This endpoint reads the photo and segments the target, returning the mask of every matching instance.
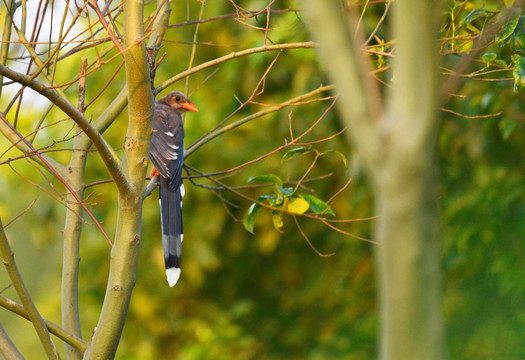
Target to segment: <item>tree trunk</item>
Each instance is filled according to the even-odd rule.
[[[151,119],[153,115],[153,98],[145,45],[143,23],[143,9],[144,5],[142,1],[125,1],[124,6],[124,44],[126,49],[124,53],[128,90],[128,114],[129,122],[124,149],[125,153],[122,163],[122,170],[129,186],[129,191],[119,191],[119,205],[117,226],[114,244],[111,253],[110,272],[103,306],[96,331],[90,346],[84,355],[84,359],[114,359],[127,314],[134,284],[139,251],[142,217],[142,209],[144,186],[151,133]]]
[[[434,153],[437,130],[437,111],[439,95],[437,37],[439,10],[431,0],[397,0],[394,5],[394,17],[393,28],[396,47],[393,69],[395,76],[383,111],[376,86],[367,75],[371,69],[361,56],[361,43],[344,19],[337,1],[311,0],[306,2],[310,20],[311,33],[320,44],[319,56],[328,75],[336,84],[339,98],[337,105],[358,152],[364,158],[374,188],[377,218],[374,236],[378,243],[376,267],[379,280],[380,326],[380,360],[439,360],[443,358],[443,326],[442,322],[439,220],[436,191],[437,186]]]

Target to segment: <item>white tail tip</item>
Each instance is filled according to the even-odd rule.
[[[170,268],[166,269],[166,274],[168,282],[170,287],[173,287],[177,282],[180,276],[181,270],[180,268],[176,268],[174,267],[175,268]]]

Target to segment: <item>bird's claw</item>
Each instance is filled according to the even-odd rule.
[[[152,177],[149,183],[146,187],[144,194],[144,198],[148,197],[155,189],[160,179],[158,175],[156,175]]]

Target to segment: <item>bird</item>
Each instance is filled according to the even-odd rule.
[[[181,210],[184,193],[184,187],[182,181],[182,170],[184,159],[184,132],[182,114],[187,111],[198,112],[196,105],[191,102],[186,95],[177,90],[158,100],[155,104],[152,125],[152,134],[150,143],[149,156],[154,166],[150,177],[159,176],[159,197],[163,246],[166,274],[169,285],[173,287],[177,282],[181,273],[180,265],[183,234],[182,214]]]

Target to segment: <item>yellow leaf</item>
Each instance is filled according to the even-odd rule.
[[[287,211],[288,211],[295,214],[302,214],[306,212],[309,208],[309,204],[304,198],[300,197],[296,197],[290,199],[287,205]]]
[[[471,40],[469,40],[457,45],[455,50],[458,52],[462,53],[466,53],[468,54],[471,50],[473,46],[473,41]]]
[[[275,229],[280,232],[283,233],[283,220],[282,213],[278,212],[273,212],[272,214],[272,218],[273,224]]]

